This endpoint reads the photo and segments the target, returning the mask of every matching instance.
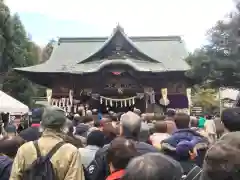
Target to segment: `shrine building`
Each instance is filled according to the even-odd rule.
[[[50,104],[59,106],[69,112],[76,112],[79,106],[84,105],[103,111],[110,109],[114,111],[125,111],[134,107],[139,109],[143,112],[162,112],[168,108],[181,109],[188,109],[190,104],[191,84],[191,80],[186,77],[185,73],[189,68],[188,64],[184,60],[188,55],[183,41],[180,36],[150,36],[128,37],[125,33],[122,27],[118,25],[113,31],[112,35],[108,37],[91,37],[69,38],[59,38],[48,61],[34,66],[19,68],[15,68],[16,71],[36,83],[47,87],[47,99]]]

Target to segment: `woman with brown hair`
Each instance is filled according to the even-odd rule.
[[[7,136],[3,137],[0,141],[0,153],[1,155],[5,155],[8,156],[8,157],[13,159],[15,156],[17,152],[19,147],[26,142],[22,139],[22,138],[18,136],[9,138],[10,137]]]
[[[125,169],[131,159],[138,155],[137,151],[135,148],[134,143],[130,140],[120,137],[119,137],[115,139],[110,143],[110,146],[107,152],[106,158],[108,163],[111,174],[108,176],[106,180],[119,180],[124,175]]]

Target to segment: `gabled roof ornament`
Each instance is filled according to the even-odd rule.
[[[124,30],[118,22],[117,25],[114,29],[114,33],[115,32],[119,31],[124,32]]]

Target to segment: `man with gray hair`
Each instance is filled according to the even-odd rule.
[[[24,172],[40,157],[46,157],[53,149],[55,150],[50,159],[52,165],[54,170],[54,175],[60,180],[70,179],[73,180],[84,180],[84,174],[81,163],[81,157],[78,149],[74,146],[68,143],[64,143],[63,136],[66,131],[67,125],[67,119],[63,110],[57,107],[51,106],[45,108],[42,116],[42,120],[41,124],[44,129],[41,138],[36,141],[31,141],[26,143],[19,148],[16,156],[13,163],[11,175],[9,180],[23,180]]]
[[[120,119],[120,136],[130,139],[134,142],[136,150],[138,151],[139,155],[140,155],[151,152],[159,152],[157,149],[150,145],[144,142],[139,142],[139,138],[141,131],[141,126],[142,122],[141,121],[140,116],[139,116],[133,112],[129,111],[129,112],[123,114]],[[90,164],[87,169],[88,174],[90,179],[93,180],[105,180],[109,173],[108,165],[105,158],[109,147],[109,145],[106,145],[106,146],[102,148],[97,152],[94,160]]]

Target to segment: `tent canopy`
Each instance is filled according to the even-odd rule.
[[[29,112],[29,110],[28,106],[27,106],[19,101],[8,95],[2,91],[0,91],[0,113],[2,112],[6,112],[12,114],[24,114]]]

